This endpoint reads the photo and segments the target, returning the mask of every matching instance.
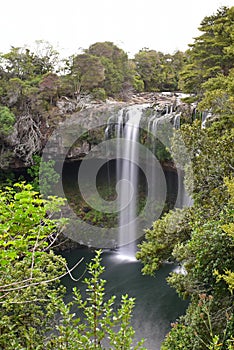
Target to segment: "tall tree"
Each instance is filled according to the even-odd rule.
[[[79,86],[85,90],[90,90],[93,88],[98,86],[104,79],[105,78],[104,73],[104,68],[99,58],[93,55],[86,53],[75,56],[73,60],[72,73],[73,76],[76,76],[78,83]]]
[[[113,96],[122,93],[131,87],[133,82],[133,77],[131,67],[130,68],[127,54],[113,43],[108,41],[106,42],[98,42],[90,46],[87,52],[100,58],[105,70],[105,78],[101,86],[101,87],[105,89],[108,94]]]
[[[180,72],[184,64],[184,54],[179,51],[176,52],[172,55],[168,54],[164,54],[155,50],[143,49],[136,54],[134,60],[136,65],[136,69],[140,77],[144,83],[144,91],[174,91],[178,89],[179,72]]]
[[[134,58],[136,65],[136,69],[144,83],[144,90],[147,91],[158,91],[161,80],[161,60],[162,54],[154,50],[143,49],[136,54]]]
[[[219,74],[228,75],[230,69],[234,67],[234,56],[233,31],[234,7],[229,8],[225,7],[222,7],[213,15],[205,17],[201,23],[199,29],[202,33],[199,37],[195,38],[194,44],[190,44],[191,49],[187,51],[187,63],[181,74],[180,86],[183,91],[195,93],[199,95],[202,93],[202,84],[210,78],[214,78]]]

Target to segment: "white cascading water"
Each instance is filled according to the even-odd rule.
[[[108,134],[111,130],[117,140],[116,149],[116,190],[118,194],[119,227],[118,242],[118,258],[122,259],[135,260],[135,245],[130,243],[135,242],[138,236],[137,233],[138,227],[136,221],[138,206],[138,195],[139,161],[139,146],[140,142],[139,137],[140,123],[143,116],[143,111],[146,105],[136,105],[123,109],[118,112],[117,118],[110,118],[106,131],[106,138],[109,138]],[[147,124],[147,130],[151,151],[154,155],[156,151],[155,139],[157,138],[158,129],[162,128],[165,120],[170,120],[175,129],[179,129],[180,125],[180,114],[173,113],[173,109],[166,106],[166,114],[160,113],[160,110],[149,118]],[[163,188],[162,179],[160,174],[158,168],[152,165],[147,152],[146,156],[147,172],[148,177],[146,182],[156,184],[150,187],[150,198],[156,200],[158,205],[163,197],[161,193],[161,188]],[[192,205],[191,200],[184,188],[182,172],[178,169],[178,198],[175,206],[180,208]],[[152,204],[152,211],[156,207]]]
[[[178,181],[178,189],[177,200],[174,207],[179,208],[189,207],[193,204],[193,200],[189,195],[185,188],[184,183],[184,175],[180,169],[177,169]]]
[[[205,111],[203,112],[202,113],[202,122],[201,127],[204,128],[206,127],[206,123],[208,119],[212,116],[212,113],[209,111]]]
[[[137,167],[139,155],[138,147],[139,137],[139,125],[141,117],[141,109],[134,107],[128,110],[128,120],[123,128],[123,115],[119,115],[117,131],[117,135],[119,142],[117,146],[117,184],[119,184],[119,240],[118,244],[121,250],[124,245],[128,242],[133,242],[135,239],[135,234],[137,229],[135,220],[137,213],[138,178],[138,167]],[[128,252],[128,254],[132,252]]]
[[[180,127],[180,118],[181,114],[176,114],[174,118],[174,120],[173,125],[175,129],[179,129]]]

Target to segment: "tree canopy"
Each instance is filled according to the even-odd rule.
[[[233,31],[234,7],[229,8],[223,7],[218,9],[216,13],[203,19],[199,28],[202,33],[200,36],[196,37],[193,44],[189,44],[191,48],[186,52],[186,63],[181,73],[179,85],[184,92],[194,93],[200,96],[204,89],[202,84],[211,78],[215,78],[219,74],[226,76],[230,73],[230,69],[234,67],[234,56]]]

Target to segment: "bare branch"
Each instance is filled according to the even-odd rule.
[[[64,277],[69,274],[69,276],[71,276],[71,272],[82,262],[84,258],[81,258],[70,270],[68,267],[65,263],[61,261],[65,266],[67,270],[67,272],[61,275],[54,278],[48,280],[44,280],[32,283],[28,283],[22,286],[19,286],[15,288],[11,288],[7,289],[8,286],[11,286],[17,284],[15,281],[14,283],[2,286],[0,286],[0,292],[8,292],[21,290],[26,288],[36,286],[42,284],[47,284],[58,280]],[[29,281],[31,281],[35,278],[31,278],[21,281],[19,281],[18,284],[25,283]],[[82,275],[79,279],[74,279],[73,277],[71,278],[75,281],[79,281],[82,278],[83,274]],[[0,297],[1,299],[3,296]]]
[[[42,146],[41,142],[43,138],[38,123],[34,120],[32,115],[28,111],[28,113],[19,117],[17,121],[15,126],[17,133],[17,142],[14,149],[14,153],[19,157],[25,160],[26,164],[30,164],[32,161],[32,156],[36,153],[40,151]]]
[[[32,250],[32,261],[31,265],[30,278],[34,277],[33,276],[33,270],[35,257],[35,253],[37,246],[38,248],[38,243],[41,229],[40,226],[38,232],[34,246]]]
[[[33,299],[33,300],[17,301],[11,301],[11,304],[22,304],[36,302],[46,302],[50,300],[48,299]],[[0,302],[0,304],[4,304],[6,302]]]

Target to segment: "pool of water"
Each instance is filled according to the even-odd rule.
[[[155,277],[143,276],[141,272],[142,264],[133,257],[128,255],[128,250],[122,252],[118,251],[104,251],[102,254],[102,263],[105,267],[105,271],[102,277],[107,280],[106,287],[107,298],[115,294],[119,303],[122,294],[127,294],[131,297],[136,297],[135,307],[133,312],[132,325],[135,330],[135,342],[145,337],[145,347],[149,350],[156,350],[160,349],[160,345],[165,336],[170,329],[170,324],[175,321],[180,315],[184,314],[189,302],[180,299],[177,295],[174,289],[170,288],[166,281],[168,275],[172,270],[180,274],[180,269],[176,266],[172,264],[164,264],[156,274]],[[74,273],[74,277],[78,277],[82,275],[85,270],[85,266],[91,259],[94,255],[93,251],[87,248],[79,249],[61,253],[67,259],[69,266],[73,266],[79,259],[84,258]],[[77,282],[72,281],[68,276],[62,280],[67,288],[66,300],[69,301],[72,297],[72,289],[75,285],[81,289],[84,293],[85,286],[81,281]]]

